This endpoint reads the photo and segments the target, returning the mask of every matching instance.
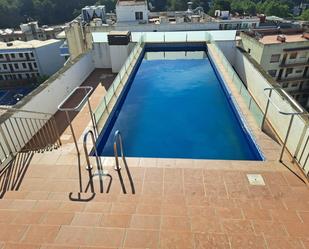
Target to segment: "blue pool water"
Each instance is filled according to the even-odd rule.
[[[209,59],[204,51],[192,52],[181,52],[146,52],[123,102],[116,107],[117,111],[114,112],[114,119],[110,119],[99,139],[98,150],[101,156],[113,156],[114,131],[119,130],[123,135],[125,155],[129,157],[187,158],[202,159],[254,160],[262,160],[251,139],[242,126],[214,70]]]

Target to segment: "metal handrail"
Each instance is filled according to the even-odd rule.
[[[119,164],[118,151],[117,146],[119,143],[121,155],[126,171],[128,178],[130,183],[131,189],[132,194],[135,194],[135,189],[132,177],[131,176],[126,160],[124,153],[123,146],[123,142],[121,134],[119,130],[118,129],[115,133],[114,138],[114,148],[115,166],[115,170],[117,171],[121,185],[123,193],[125,194],[127,193],[123,180],[121,173],[121,167]]]
[[[85,101],[87,101],[90,115],[94,132],[96,139],[98,136],[98,134],[95,120],[94,116],[89,99],[89,97],[93,90],[93,87],[89,86],[81,86],[74,88],[72,92],[58,105],[58,110],[63,111],[66,113],[66,117],[72,134],[76,150],[78,155],[80,155],[80,151],[79,150],[77,141],[74,130],[69,113],[71,111],[77,111],[81,108]],[[78,105],[74,107],[68,108],[63,107],[64,103],[79,89],[84,89],[85,91],[85,95],[82,100],[78,103]]]
[[[304,114],[308,115],[298,103],[294,100],[280,87],[275,87],[273,88],[265,88],[264,90],[264,94],[265,94],[267,98],[267,102],[265,111],[262,123],[262,129],[263,129],[266,119],[270,103],[273,105],[280,114],[285,115],[291,116],[291,117],[283,144],[282,149],[280,155],[279,161],[282,162],[283,155],[285,150],[286,146],[288,140],[292,125],[295,115],[304,115]],[[271,98],[273,89],[274,90],[278,90],[282,92],[291,103],[295,106],[298,111],[292,112],[287,112],[280,109],[274,102]],[[267,96],[266,91],[270,91],[268,95]]]
[[[93,168],[90,162],[89,155],[87,147],[87,144],[88,134],[89,136],[90,134],[93,145],[93,149],[96,160],[97,165],[97,169],[99,177],[100,183],[100,188],[101,194],[103,191],[103,176],[107,174],[104,174],[103,167],[102,163],[97,151],[95,138],[94,134],[92,130],[89,130],[84,136],[83,142],[83,146],[86,160],[87,165],[87,169],[89,172],[89,176],[91,184],[91,188],[92,192],[94,192],[94,188],[92,180],[93,174],[92,176],[91,169]],[[80,180],[80,188],[82,189],[81,177]]]

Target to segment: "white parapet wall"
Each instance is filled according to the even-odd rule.
[[[27,110],[40,112],[49,113],[53,114],[57,112],[57,108],[60,103],[68,96],[73,89],[81,85],[83,82],[90,74],[95,68],[95,67],[91,51],[89,53],[81,55],[80,57],[76,58],[73,62],[69,62],[61,69],[35,90],[27,96],[19,103],[15,107],[23,110]]]

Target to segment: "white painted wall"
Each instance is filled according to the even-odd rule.
[[[147,5],[147,3],[146,0],[144,4],[141,4],[141,2],[139,2],[135,5],[130,4],[130,5],[121,4],[117,4],[116,7],[117,22],[137,22],[140,20],[136,20],[135,15],[136,12],[142,12],[143,14],[143,20],[149,21],[148,20],[148,13],[149,11]]]
[[[111,46],[110,47],[110,54],[111,58],[112,72],[117,73],[115,72],[119,72],[122,66],[126,60],[130,52],[130,47],[128,46],[113,45]]]
[[[112,67],[111,60],[110,52],[110,48],[107,42],[103,42],[99,43],[93,43],[93,48],[92,52],[94,63],[96,68],[110,68]]]
[[[19,108],[25,110],[36,111],[40,112],[51,113],[53,114],[56,113],[58,105],[68,96],[75,87],[80,86],[83,82],[90,74],[95,68],[95,66],[92,57],[92,53],[86,54],[75,63],[68,68],[68,69],[63,71],[61,70],[51,77],[47,82],[43,83],[47,85],[42,91],[38,93],[33,96],[30,96],[34,93],[30,93],[26,98],[27,102]]]
[[[34,52],[37,58],[38,66],[39,71],[41,75],[48,75],[48,76],[52,75],[57,72],[61,67],[62,69],[64,62],[65,64],[65,59],[60,54],[60,46],[61,46],[63,42],[59,41],[48,45],[36,48]]]
[[[235,59],[236,45],[236,41],[234,40],[228,40],[224,41],[218,41],[216,42],[219,47],[224,54],[226,58],[230,61],[233,61]]]

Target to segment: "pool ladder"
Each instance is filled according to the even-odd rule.
[[[123,179],[121,172],[121,168],[122,169],[119,163],[118,150],[118,145],[119,145],[121,157],[129,180],[132,194],[135,194],[135,189],[133,180],[128,166],[126,160],[124,153],[123,146],[123,142],[121,134],[119,130],[117,130],[114,135],[114,149],[115,165],[115,169],[117,172],[121,186],[123,193],[125,194],[127,193]]]
[[[110,181],[106,192],[108,193],[112,182],[112,176],[108,172],[104,170],[102,164],[101,159],[97,151],[95,135],[93,131],[89,130],[84,136],[83,143],[87,166],[86,168],[89,173],[89,183],[86,189],[86,192],[89,186],[93,194],[94,192],[93,176],[99,176],[100,188],[100,192],[103,193],[103,177],[105,176],[110,177]],[[132,194],[135,194],[135,189],[133,180],[128,166],[126,160],[123,149],[123,144],[121,134],[119,130],[116,130],[114,137],[114,143],[115,171],[117,172],[123,193],[127,194],[126,188],[124,182],[121,172],[121,167],[119,162],[118,151],[118,145],[119,145],[121,156],[130,184]],[[97,168],[97,172],[92,173],[93,166],[91,164],[89,157],[89,153],[87,147],[87,141],[90,134],[92,142],[94,155],[96,159]],[[82,183],[80,178],[80,186],[82,190]]]

